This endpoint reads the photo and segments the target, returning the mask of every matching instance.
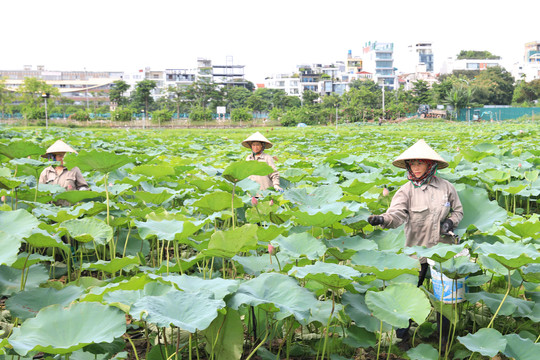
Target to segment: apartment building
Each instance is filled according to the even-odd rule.
[[[410,55],[412,68],[416,68],[416,66],[421,65],[425,65],[425,71],[430,72],[434,72],[434,58],[432,44],[431,42],[417,42],[419,43],[412,44],[408,46],[408,51]]]
[[[373,81],[389,90],[396,89],[398,85],[394,67],[394,60],[393,56],[394,50],[394,43],[372,42],[365,43],[363,50],[363,70],[373,74]]]

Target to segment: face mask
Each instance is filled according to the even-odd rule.
[[[55,154],[47,154],[47,159],[52,161],[56,161],[56,157]]]

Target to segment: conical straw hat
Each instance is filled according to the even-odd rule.
[[[61,140],[57,140],[54,144],[47,148],[46,153],[45,155],[42,155],[42,157],[46,157],[46,154],[61,153],[66,153],[68,152],[77,153],[73,148]]]
[[[406,160],[422,159],[431,160],[438,162],[438,169],[443,169],[448,167],[448,163],[436,152],[422,139],[419,139],[416,143],[406,150],[393,161],[393,165],[400,168],[406,168],[405,161]]]
[[[257,131],[257,132],[251,135],[246,139],[242,142],[242,145],[247,148],[251,149],[250,142],[254,142],[255,141],[263,143],[266,143],[265,149],[269,149],[274,145],[267,139],[266,139],[264,135]]]

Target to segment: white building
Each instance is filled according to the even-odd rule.
[[[503,67],[501,59],[455,59],[451,57],[444,61],[441,69],[441,73],[451,73],[455,70],[484,70],[490,67],[498,66]]]
[[[383,86],[388,89],[396,89],[398,85],[394,67],[394,59],[393,57],[394,47],[393,43],[368,42],[363,49],[363,70],[370,73],[374,74],[373,80],[382,87]]]
[[[294,96],[301,97],[301,93],[300,80],[298,75],[282,74],[275,74],[270,77],[265,79],[264,84],[265,88],[282,90],[290,96]]]
[[[434,72],[434,59],[432,43],[430,42],[418,42],[408,46],[409,59],[408,64],[410,67],[410,69],[414,69],[419,65],[425,65],[425,71],[430,72]]]

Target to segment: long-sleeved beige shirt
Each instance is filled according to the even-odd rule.
[[[266,176],[252,175],[248,178],[262,185],[261,186],[260,190],[264,190],[272,186],[273,187],[279,186],[280,180],[279,174],[273,160],[272,156],[271,156],[263,152],[259,155],[254,156],[253,153],[247,156],[246,160],[250,161],[255,160],[262,162],[265,162],[272,167],[276,171]]]
[[[72,170],[68,170],[65,166],[60,174],[58,174],[53,166],[49,166],[42,171],[39,178],[39,183],[44,184],[54,184],[59,185],[63,187],[67,190],[87,190],[89,187],[80,170],[78,167],[74,167]]]
[[[455,227],[463,219],[463,208],[455,188],[451,183],[434,175],[429,183],[415,189],[411,182],[407,182],[397,191],[392,200],[389,209],[383,214],[384,220],[383,227],[390,228],[395,228],[405,223],[406,246],[422,246],[431,247],[440,242],[452,243],[451,237],[440,235],[440,223],[448,218],[452,221]],[[426,263],[426,258],[420,258],[421,263]]]

